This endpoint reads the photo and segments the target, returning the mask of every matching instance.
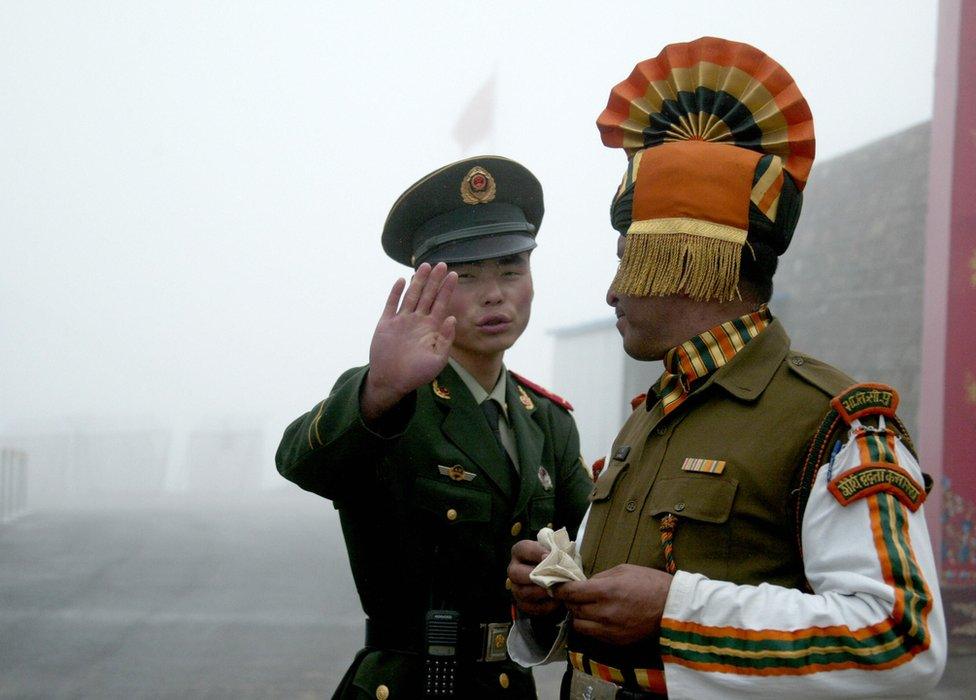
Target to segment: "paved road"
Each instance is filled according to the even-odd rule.
[[[0,698],[327,698],[362,639],[361,615],[339,535],[335,513],[327,503],[296,490],[222,504],[173,499],[113,508],[35,513],[0,528]],[[931,698],[966,698],[976,679],[973,657],[955,657],[940,689]],[[554,698],[559,670],[552,667],[540,675],[540,697]]]

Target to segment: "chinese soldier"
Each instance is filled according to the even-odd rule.
[[[340,683],[335,698],[502,697],[535,698],[531,673],[512,662],[505,651],[512,610],[506,569],[514,542],[535,537],[542,527],[566,527],[575,534],[592,485],[580,458],[578,433],[567,402],[508,370],[502,360],[528,324],[533,293],[530,259],[543,213],[542,187],[525,167],[504,157],[486,156],[450,164],[431,173],[406,190],[391,208],[381,239],[389,256],[415,269],[411,280],[395,282],[373,335],[368,365],[342,373],[327,397],[287,427],[275,460],[282,476],[332,501],[339,511],[350,563],[366,618],[365,643]]]

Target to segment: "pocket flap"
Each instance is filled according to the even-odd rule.
[[[660,479],[653,487],[649,503],[651,516],[658,516],[668,512],[681,517],[713,523],[722,523],[728,521],[739,482],[732,478],[725,478],[713,476],[695,476],[689,475]]]
[[[362,658],[352,681],[353,686],[371,697],[375,696],[380,685],[385,686],[390,698],[399,698],[414,697],[415,691],[420,689],[421,681],[416,661],[412,662],[405,654],[387,651],[371,651]]]
[[[553,523],[555,508],[555,496],[550,494],[532,497],[529,502],[529,529],[532,531],[537,531],[547,526],[551,527]]]
[[[488,492],[475,489],[463,482],[458,484],[442,482],[422,477],[416,480],[414,486],[414,502],[418,508],[436,515],[450,524],[469,522],[486,522],[490,520],[491,512],[491,496]]]

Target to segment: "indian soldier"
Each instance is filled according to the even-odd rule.
[[[530,572],[547,551],[537,543],[516,544],[509,573],[525,620],[563,610],[570,615],[557,641],[521,620],[509,643],[514,656],[528,664],[555,657],[561,647],[569,660],[563,693],[575,698],[652,698],[857,697],[923,693],[937,683],[945,663],[946,643],[936,570],[922,506],[927,490],[908,433],[896,415],[897,392],[881,384],[859,384],[839,370],[792,349],[786,330],[768,307],[777,260],[791,241],[814,152],[813,117],[787,71],[754,47],[711,37],[666,47],[658,57],[638,64],[629,78],[615,87],[598,123],[605,145],[624,148],[629,165],[611,206],[620,264],[607,296],[627,353],[639,360],[663,360],[665,370],[617,435],[597,482],[579,546],[584,580],[558,584],[549,593],[531,581]]]

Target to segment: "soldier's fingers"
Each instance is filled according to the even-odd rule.
[[[512,554],[513,560],[533,566],[542,561],[549,552],[549,550],[538,542],[533,540],[526,539],[516,542],[512,548]]]
[[[596,589],[586,581],[570,581],[554,589],[554,597],[567,603],[567,605],[581,605],[587,603],[595,602],[602,597],[600,591]]]
[[[426,314],[430,313],[432,305],[444,279],[447,275],[447,265],[442,262],[436,264],[431,270],[430,274],[425,283],[418,301],[416,311],[419,313]]]
[[[405,278],[399,278],[394,284],[388,297],[381,315],[381,319],[385,319],[393,317],[396,313],[397,307],[406,284]]]
[[[439,334],[444,338],[447,348],[450,348],[454,341],[456,325],[456,318],[453,316],[447,316],[441,324],[439,330]]]
[[[399,309],[400,313],[411,313],[415,311],[423,289],[431,269],[429,263],[422,263],[418,268],[412,277]]]
[[[450,271],[444,278],[440,285],[430,311],[431,315],[435,318],[440,317],[447,313],[448,306],[458,283],[458,276],[456,272]]]

